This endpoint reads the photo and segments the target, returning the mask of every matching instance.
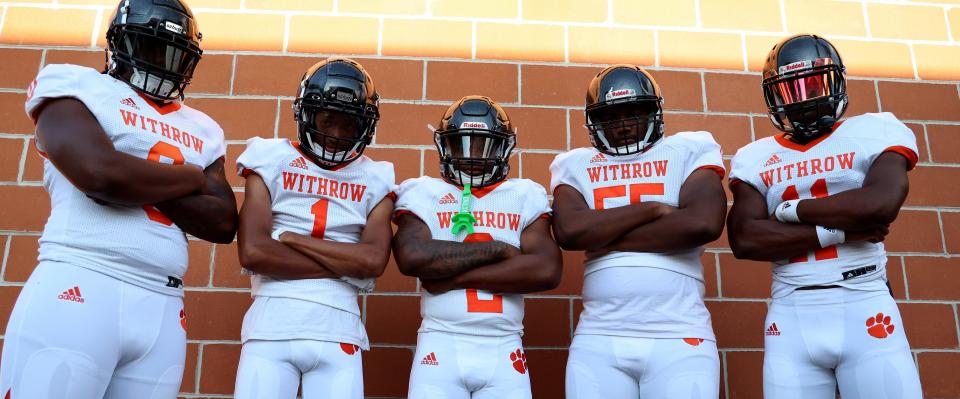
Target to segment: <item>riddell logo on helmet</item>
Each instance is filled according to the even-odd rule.
[[[488,125],[484,122],[480,121],[466,121],[461,123],[460,128],[462,129],[466,128],[477,129],[488,129]]]
[[[183,28],[182,26],[172,22],[167,21],[164,25],[165,29],[172,32],[179,34],[183,34]]]
[[[635,90],[627,88],[625,89],[619,89],[615,90],[611,87],[610,90],[606,93],[605,98],[606,100],[610,100],[627,97],[631,97],[636,95]]]
[[[779,72],[782,73],[794,71],[811,67],[812,62],[808,60],[796,62],[790,64],[779,67]]]

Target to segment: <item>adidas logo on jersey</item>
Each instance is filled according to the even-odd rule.
[[[72,301],[80,303],[84,303],[84,299],[81,294],[79,288],[76,286],[63,292],[62,294],[58,295],[58,299],[63,300]]]
[[[775,323],[772,323],[767,329],[765,333],[765,335],[770,336],[780,336],[781,334]]]
[[[607,162],[607,160],[603,153],[597,153],[590,161],[590,163]]]
[[[305,159],[302,157],[298,157],[298,158],[290,162],[289,166],[294,167],[300,168],[305,170],[308,169],[307,166]]]
[[[135,109],[139,110],[139,108],[135,101],[131,98],[129,97],[120,101],[121,104],[124,105],[131,107]]]
[[[431,352],[431,353],[424,357],[420,363],[424,365],[427,365],[438,366],[439,364],[434,352]]]
[[[458,202],[456,198],[453,194],[448,192],[446,195],[441,198],[438,202],[440,205],[449,204],[455,204]]]
[[[776,154],[773,154],[766,162],[763,167],[766,167],[782,162],[781,158]]]

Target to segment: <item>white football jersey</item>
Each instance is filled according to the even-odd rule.
[[[409,212],[418,217],[429,227],[433,239],[448,241],[498,241],[520,248],[520,238],[523,231],[540,217],[548,216],[550,210],[544,187],[528,179],[507,179],[495,185],[473,190],[470,207],[471,212],[477,220],[474,226],[474,233],[469,237],[465,230],[453,235],[451,219],[460,210],[462,189],[443,180],[426,176],[404,181],[398,188],[397,213]],[[423,319],[420,332],[437,331],[472,335],[499,336],[522,333],[523,299],[522,294],[502,294],[474,289],[457,289],[438,295],[434,295],[424,291],[421,303],[421,315]]]
[[[870,113],[845,120],[831,133],[804,145],[792,142],[780,135],[761,139],[742,147],[733,158],[730,177],[732,183],[738,181],[748,183],[764,196],[771,214],[781,202],[793,199],[820,198],[861,187],[874,159],[890,150],[907,156],[911,170],[917,162],[917,144],[913,132],[890,113]],[[885,290],[885,273],[886,255],[883,243],[850,242],[817,250],[794,259],[784,259],[773,263],[773,298],[784,296],[799,286],[822,285],[840,285],[852,288],[871,290]]]
[[[362,156],[348,164],[331,169],[321,168],[300,152],[298,144],[285,139],[264,139],[255,137],[248,140],[246,150],[237,158],[238,172],[242,177],[254,172],[260,176],[270,191],[273,215],[273,230],[280,229],[336,242],[357,243],[366,224],[370,213],[386,196],[391,196],[395,187],[394,167],[391,162],[378,161]],[[282,280],[256,274],[252,278],[252,295],[259,296],[293,298],[322,304],[360,315],[357,299],[358,288],[341,279],[312,279]]]
[[[607,209],[645,201],[657,201],[674,207],[678,206],[681,187],[688,177],[697,169],[708,168],[724,175],[721,148],[709,132],[682,132],[664,138],[645,152],[627,156],[612,156],[604,154],[592,147],[576,149],[557,156],[550,167],[552,175],[551,191],[562,185],[569,185],[582,195],[590,209]],[[610,267],[653,267],[669,270],[689,276],[703,282],[703,275],[700,257],[704,248],[697,248],[669,253],[611,252],[600,257],[586,258],[585,275]]]
[[[63,262],[91,269],[146,288],[170,295],[182,295],[182,279],[187,267],[187,243],[185,233],[151,205],[137,206],[99,205],[71,184],[49,160],[44,160],[44,184],[51,198],[52,210],[41,237],[39,260]],[[117,150],[140,158],[175,164],[191,164],[205,168],[225,155],[223,131],[218,124],[203,113],[178,102],[159,107],[144,98],[124,82],[90,68],[64,64],[45,66],[29,88],[25,110],[35,121],[37,112],[46,100],[68,97],[81,101],[96,118]],[[38,142],[37,150],[43,155],[43,150]]]

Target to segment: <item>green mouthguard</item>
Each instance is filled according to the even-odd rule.
[[[470,184],[465,184],[462,194],[460,211],[450,219],[452,223],[451,229],[453,234],[457,236],[461,231],[466,230],[467,234],[473,234],[474,230],[473,226],[477,221],[476,219],[470,211],[470,203],[472,195],[470,187]]]

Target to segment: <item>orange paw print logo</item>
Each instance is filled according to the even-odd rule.
[[[349,355],[353,355],[359,350],[359,346],[353,344],[345,343],[340,343],[340,347],[343,352]]]
[[[187,329],[187,322],[185,312],[182,308],[179,315],[180,321],[180,323],[182,327],[186,332]]]
[[[886,316],[882,313],[879,313],[875,316],[869,317],[866,322],[867,332],[872,336],[879,339],[883,339],[886,338],[894,332],[895,327],[891,322],[891,316]]]
[[[515,370],[521,374],[525,374],[527,370],[526,361],[525,355],[522,350],[518,348],[515,352],[510,353],[509,357]]]
[[[704,339],[696,338],[684,338],[683,341],[684,342],[689,345],[694,346],[699,346],[702,342],[703,344]]]

